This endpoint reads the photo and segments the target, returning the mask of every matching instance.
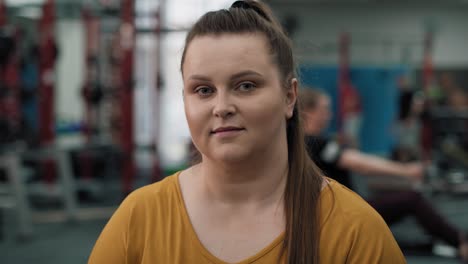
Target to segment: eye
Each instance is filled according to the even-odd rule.
[[[199,87],[195,89],[195,94],[196,92],[199,96],[203,97],[206,97],[212,94],[213,92],[214,94],[214,89],[210,87],[206,86],[203,86]]]
[[[250,82],[244,82],[240,84],[237,89],[242,92],[248,92],[253,90],[257,87],[256,86],[254,83]]]

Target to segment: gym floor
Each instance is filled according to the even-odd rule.
[[[72,223],[65,222],[47,223],[34,223],[34,235],[31,239],[24,241],[18,241],[15,237],[13,210],[4,210],[3,217],[3,238],[0,242],[0,255],[2,264],[18,264],[35,263],[39,264],[44,263],[51,264],[62,263],[72,264],[85,263],[95,241],[106,222],[106,217],[96,220],[82,220]],[[447,216],[454,224],[460,227],[468,228],[468,198],[460,196],[446,196],[441,195],[430,198],[443,215]],[[392,226],[392,230],[399,241],[427,241],[427,237],[411,218],[397,225]],[[405,251],[408,263],[413,264],[442,264],[461,263],[453,257],[445,257],[435,256],[429,251]],[[113,209],[111,207],[109,214]]]

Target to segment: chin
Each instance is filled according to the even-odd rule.
[[[224,163],[236,163],[243,162],[249,159],[250,156],[248,151],[244,150],[234,149],[228,149],[224,150],[218,149],[211,155],[211,159],[215,161],[218,161]]]

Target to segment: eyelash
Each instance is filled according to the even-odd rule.
[[[245,85],[249,85],[250,88],[245,91],[244,89],[245,92],[249,92],[255,89],[256,88],[258,87],[254,84],[256,83],[250,82],[243,82],[239,84],[236,88],[238,90],[242,90],[242,88],[241,87]]]
[[[235,89],[236,91],[245,92],[250,92],[256,88],[257,88],[256,84],[252,82],[246,81],[247,82],[242,82],[237,85],[236,85]],[[195,88],[194,92],[200,96],[201,97],[207,97],[213,93],[214,93],[214,88],[207,86],[200,86]],[[241,87],[245,87],[247,85],[251,88],[244,89]]]
[[[195,93],[201,96],[202,97],[207,97],[208,95],[213,93],[213,88],[212,88],[208,86],[203,86],[199,87],[195,89]],[[205,89],[209,90],[209,93],[201,93],[201,91],[205,90]]]

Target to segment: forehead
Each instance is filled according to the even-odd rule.
[[[330,104],[330,98],[326,95],[319,95],[317,98],[316,104],[315,107],[310,107],[306,109],[303,110],[310,113],[320,112],[324,110],[329,110]]]
[[[186,52],[183,68],[184,75],[189,72],[208,73],[212,70],[239,68],[255,68],[274,67],[266,37],[260,33],[240,33],[232,34],[228,33],[219,35],[208,35],[196,37],[190,42]]]

